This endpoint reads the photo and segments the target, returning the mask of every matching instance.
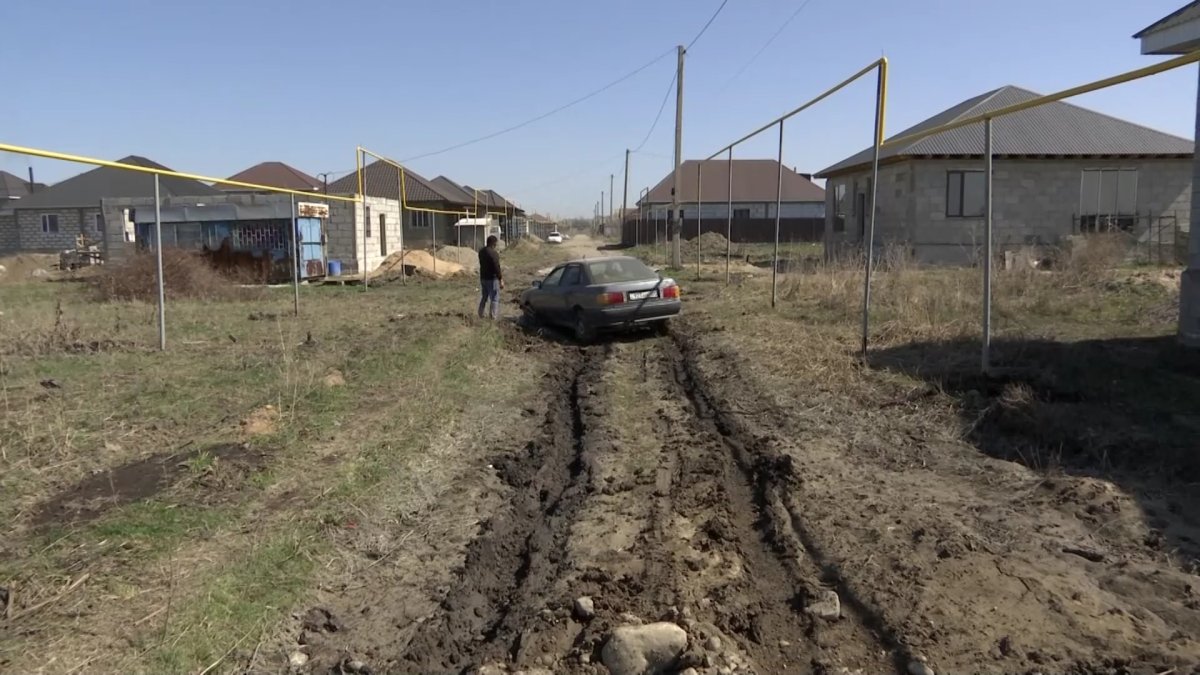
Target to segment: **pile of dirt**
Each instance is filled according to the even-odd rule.
[[[57,267],[57,256],[49,254],[18,254],[12,256],[0,257],[0,283],[13,283],[47,278],[52,270]]]
[[[262,288],[240,286],[217,271],[199,254],[172,248],[164,248],[162,253],[163,265],[164,293],[168,299],[231,300],[250,300],[262,297]],[[156,256],[151,252],[136,253],[124,262],[105,266],[98,272],[86,278],[86,282],[92,286],[101,301],[126,301],[133,300],[152,301],[157,298],[157,271]]]
[[[393,277],[418,274],[435,278],[451,276],[462,273],[464,269],[463,265],[440,258],[436,258],[428,252],[420,249],[398,251],[388,256],[382,264],[371,273],[372,278]]]
[[[469,248],[456,246],[445,246],[438,249],[437,256],[440,259],[450,261],[462,266],[465,270],[474,271],[478,270],[479,265],[478,260],[478,252]]]
[[[700,247],[703,254],[723,254],[727,251],[728,240],[722,235],[716,232],[706,232],[699,235]],[[696,239],[694,238],[688,241],[690,245],[693,249],[696,244]]]

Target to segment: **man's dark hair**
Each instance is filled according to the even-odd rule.
[[[495,235],[491,235],[487,237],[486,243],[488,246],[492,246],[498,243],[498,239]]]

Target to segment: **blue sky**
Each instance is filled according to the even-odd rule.
[[[348,0],[338,8],[327,0],[209,0],[203,4],[153,0],[6,0],[0,54],[6,64],[0,141],[106,158],[138,153],[180,170],[224,177],[260,161],[281,159],[311,174],[351,169],[357,143],[397,159],[433,151],[516,124],[577,98],[665,54],[647,69],[592,99],[508,135],[410,163],[423,176],[448,175],[462,183],[495,188],[530,209],[561,215],[588,215],[615,173],[619,206],[624,148],[636,146],[649,132],[674,70],[674,45],[690,41],[721,0]],[[1131,34],[1183,4],[1184,0],[812,0],[752,64],[747,63],[804,0],[732,0],[688,55],[685,76],[684,157],[704,156],[805,100],[885,53],[891,62],[889,135],[970,96],[1010,83],[1045,93],[1155,62],[1141,55]],[[795,119],[785,131],[784,163],[814,172],[869,144],[874,84],[865,79]],[[1197,76],[1194,66],[1074,99],[1078,104],[1188,138],[1193,134]],[[630,201],[671,169],[673,99],[630,170]],[[53,182],[84,170],[77,165],[0,153],[0,168],[22,175],[31,161],[39,180]],[[736,157],[774,157],[774,135],[769,133],[737,150]]]

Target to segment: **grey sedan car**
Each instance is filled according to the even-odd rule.
[[[542,281],[536,281],[520,295],[520,304],[527,318],[535,322],[543,322],[570,327],[579,341],[588,342],[599,332],[627,329],[641,326],[665,330],[668,320],[681,311],[680,288],[673,279],[663,277],[636,258],[622,256],[577,260],[557,265]]]

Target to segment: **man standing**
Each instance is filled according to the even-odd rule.
[[[489,317],[494,320],[499,318],[499,291],[504,288],[499,256],[497,248],[498,240],[495,235],[489,235],[486,241],[486,246],[480,249],[478,254],[479,258],[481,290],[481,298],[478,310],[478,316],[483,319],[487,308]]]

